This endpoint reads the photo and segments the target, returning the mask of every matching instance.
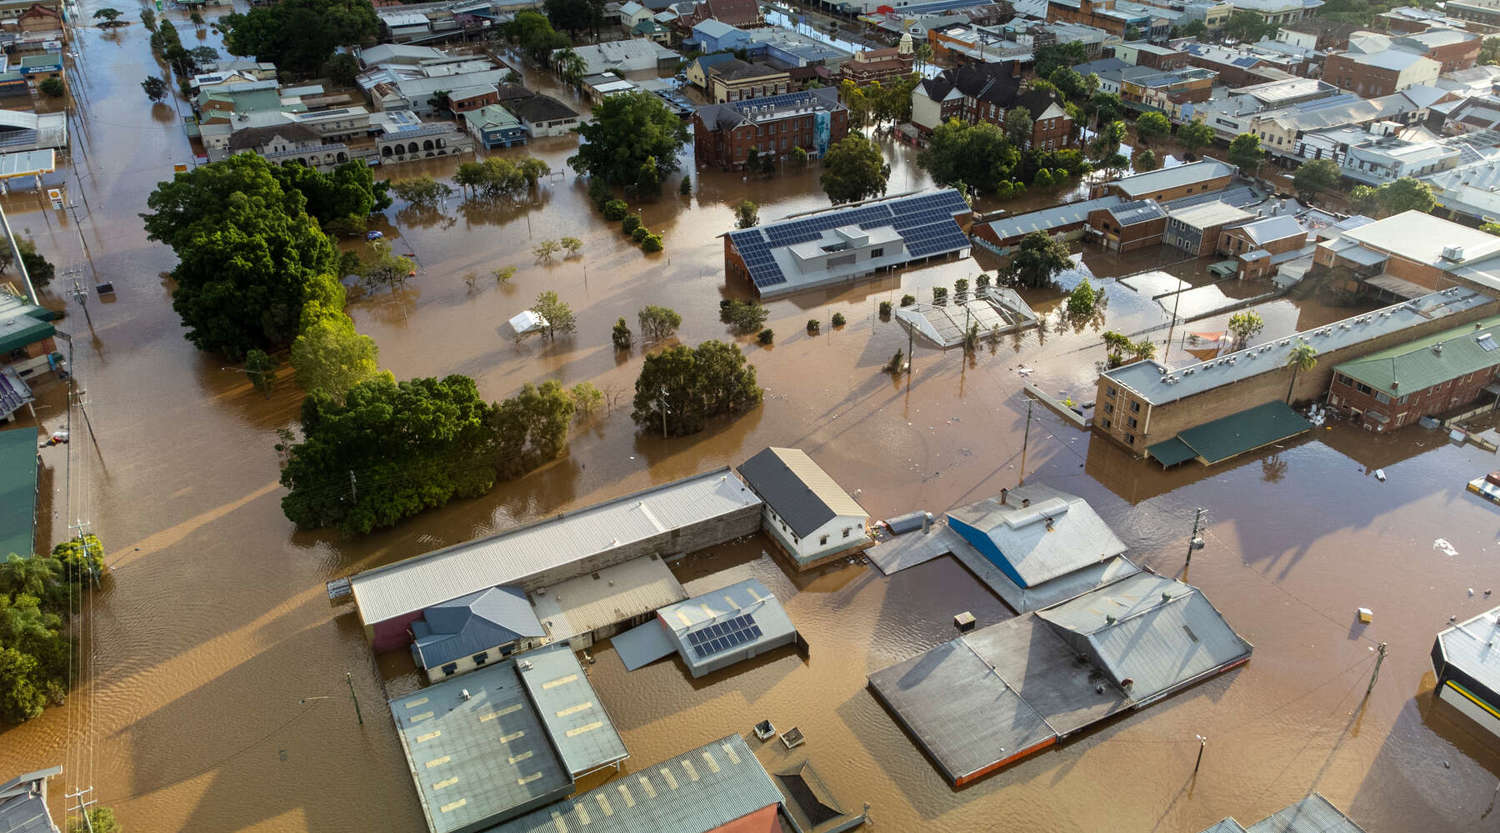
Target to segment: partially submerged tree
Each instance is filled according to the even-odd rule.
[[[149,76],[140,83],[142,88],[152,102],[160,102],[165,98],[168,92],[168,87],[166,83],[162,78],[155,76]]]
[[[820,178],[823,189],[835,205],[864,200],[884,194],[890,171],[877,145],[859,134],[851,133],[830,148],[823,160],[824,170]]]
[[[445,183],[436,180],[429,175],[416,178],[392,182],[390,188],[392,194],[411,205],[423,208],[432,208],[454,193],[454,189]]]
[[[738,346],[716,341],[707,341],[694,348],[678,345],[647,355],[637,382],[632,418],[642,429],[670,437],[695,433],[702,430],[710,418],[741,413],[760,404],[762,392],[757,382],[754,366],[748,364]]]
[[[358,0],[282,0],[278,3],[253,7],[246,14],[232,13],[218,19],[217,25],[225,34],[224,44],[230,53],[276,64],[280,70],[300,75],[310,75],[317,72],[334,53],[336,48],[373,42],[379,33],[381,25],[370,2]]]
[[[740,202],[736,208],[736,228],[741,229],[747,229],[757,225],[759,221],[757,204],[747,199]]]
[[[742,301],[735,299],[727,299],[720,302],[720,321],[730,325],[734,333],[744,335],[757,331],[769,315],[769,311],[763,306],[753,301]]]
[[[322,395],[335,402],[340,401],[350,389],[379,375],[378,348],[373,339],[356,331],[353,320],[341,312],[317,316],[292,343],[290,360],[298,385],[310,394]]]
[[[1237,349],[1242,348],[1248,344],[1249,340],[1263,330],[1264,324],[1262,317],[1255,311],[1243,311],[1231,315],[1227,324],[1227,328]]]
[[[642,338],[648,341],[659,341],[674,336],[682,320],[680,314],[668,307],[649,305],[638,312],[638,321]]]
[[[1285,402],[1291,404],[1296,381],[1300,372],[1312,370],[1318,364],[1318,350],[1306,341],[1299,340],[1289,353],[1285,366],[1291,368],[1292,371]]]
[[[1067,246],[1040,230],[1024,236],[1012,257],[1006,271],[1010,279],[1024,286],[1038,288],[1050,285],[1057,274],[1072,266]]]
[[[582,139],[578,153],[567,161],[576,172],[597,178],[609,184],[628,187],[643,193],[655,193],[663,179],[679,169],[678,152],[689,140],[688,129],[658,96],[644,91],[634,91],[611,96],[593,110],[592,118],[577,129]]]
[[[531,309],[548,322],[544,333],[549,340],[555,339],[557,333],[573,333],[576,329],[576,319],[571,307],[560,299],[555,291],[547,290],[540,293]]]

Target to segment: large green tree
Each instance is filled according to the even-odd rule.
[[[1311,202],[1322,191],[1332,191],[1341,180],[1341,170],[1338,164],[1329,159],[1318,159],[1305,162],[1293,174],[1293,183],[1299,199],[1304,203]]]
[[[276,3],[252,8],[245,14],[231,13],[218,19],[217,25],[225,34],[225,45],[230,53],[275,63],[280,70],[300,75],[310,75],[318,72],[339,46],[349,46],[373,41],[379,33],[381,25],[369,0],[282,0]]]
[[[1135,123],[1136,136],[1144,143],[1148,144],[1153,140],[1169,134],[1171,130],[1171,124],[1165,114],[1155,110],[1144,112],[1136,118]]]
[[[825,155],[820,183],[834,205],[862,200],[884,195],[891,168],[884,159],[878,146],[861,135],[850,134],[832,146]]]
[[[551,22],[539,11],[527,9],[516,13],[512,21],[504,26],[504,33],[511,42],[517,44],[531,60],[539,64],[546,64],[554,50],[568,47],[571,42],[565,34],[555,31]]]
[[[632,418],[644,430],[669,436],[680,436],[700,432],[711,417],[742,413],[759,404],[762,396],[754,366],[747,363],[738,346],[710,339],[695,348],[678,345],[647,355],[636,384]]]
[[[604,3],[600,0],[545,0],[543,7],[552,26],[556,29],[572,32],[575,36],[582,31],[596,31],[598,26],[602,22]]]
[[[291,188],[301,192],[307,200],[306,212],[325,225],[338,221],[362,221],[371,214],[388,208],[392,202],[389,192],[389,180],[375,181],[371,166],[362,161],[350,161],[342,164],[325,173],[306,165],[294,162],[286,162],[272,170],[285,191]]]
[[[1252,11],[1244,10],[1234,10],[1222,30],[1225,36],[1232,39],[1248,43],[1253,43],[1263,39],[1272,37],[1276,34],[1278,27],[1274,24],[1267,23],[1264,17]]]
[[[928,144],[918,156],[918,162],[938,184],[952,186],[962,182],[982,193],[993,193],[1001,183],[1011,179],[1021,155],[998,126],[986,122],[970,125],[954,119],[938,126],[934,131]]]
[[[1067,246],[1041,231],[1034,231],[1023,238],[1006,269],[1009,278],[1025,286],[1038,288],[1050,285],[1056,275],[1072,265]]]
[[[1180,126],[1177,130],[1177,139],[1187,154],[1195,154],[1201,148],[1212,144],[1215,134],[1212,127],[1208,126],[1200,117]]]
[[[373,339],[357,332],[352,320],[341,311],[322,315],[306,325],[292,344],[290,359],[298,383],[306,392],[326,394],[335,400],[341,399],[347,390],[378,375],[378,349]]]
[[[1238,135],[1231,142],[1228,149],[1228,160],[1249,175],[1255,175],[1264,159],[1264,152],[1258,135],[1246,132]]]
[[[301,310],[316,276],[335,272],[337,260],[333,246],[306,210],[307,200],[299,190],[283,188],[268,163],[253,154],[242,154],[175,175],[171,181],[160,183],[147,200],[151,213],[142,214],[149,237],[172,246],[180,261],[172,273],[175,284],[172,303],[188,329],[187,338],[200,348],[238,359],[250,348],[285,345],[297,334]]]
[[[1429,213],[1436,207],[1436,201],[1430,186],[1426,182],[1410,177],[1403,177],[1383,185],[1378,189],[1379,199],[1383,211],[1387,216],[1409,211]]]
[[[1088,60],[1086,48],[1082,42],[1074,41],[1065,43],[1056,43],[1044,45],[1034,50],[1034,70],[1039,77],[1049,78],[1058,67],[1070,67],[1083,63]]]
[[[527,383],[517,395],[499,404],[495,417],[499,447],[495,460],[499,476],[507,479],[516,477],[560,456],[567,446],[569,426],[575,413],[576,402],[564,387],[554,380],[549,380],[538,386]]]
[[[648,193],[655,191],[665,177],[679,169],[678,152],[689,140],[688,130],[679,117],[670,111],[659,97],[644,91],[634,91],[611,96],[593,110],[592,119],[577,128],[583,140],[577,154],[567,161],[576,172],[600,179],[612,185],[629,186]]]
[[[476,497],[491,489],[496,477],[496,456],[499,446],[496,422],[497,407],[482,400],[472,379],[456,375],[442,379],[422,378],[397,383],[388,376],[378,376],[348,389],[341,401],[319,391],[305,398],[302,411],[303,441],[290,446],[280,482],[290,490],[281,500],[286,517],[305,529],[338,526],[348,532],[365,533],[376,528],[390,526],[411,515],[443,505],[455,497]]]

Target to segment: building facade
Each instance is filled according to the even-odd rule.
[[[1436,81],[1441,71],[1441,65],[1436,61],[1405,50],[1390,49],[1373,54],[1345,53],[1329,55],[1324,62],[1323,79],[1340,87],[1367,98],[1386,96],[1413,86],[1431,84]]]
[[[1379,433],[1415,423],[1423,416],[1441,417],[1472,404],[1483,397],[1496,398],[1485,390],[1494,383],[1500,363],[1500,318],[1492,317],[1337,365],[1328,392],[1328,404],[1341,410],[1365,429]]]
[[[848,110],[838,99],[837,89],[819,88],[779,96],[704,106],[693,112],[693,122],[695,162],[700,168],[715,167],[725,170],[742,168],[753,149],[759,157],[767,155],[777,158],[790,154],[794,148],[800,148],[811,157],[820,157],[833,144],[844,138],[848,131]]]
[[[787,71],[764,63],[741,61],[737,59],[714,65],[707,70],[708,94],[715,103],[731,102],[780,95],[790,92],[790,76]]]

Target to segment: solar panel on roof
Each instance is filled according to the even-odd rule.
[[[751,642],[762,636],[762,630],[755,623],[753,616],[746,614],[704,626],[688,634],[687,639],[697,658],[704,658]]]

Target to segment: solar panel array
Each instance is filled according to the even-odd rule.
[[[850,209],[830,211],[807,217],[731,232],[728,237],[745,262],[753,282],[759,288],[785,283],[787,279],[772,255],[772,250],[819,239],[825,231],[854,224],[865,230],[890,226],[904,238],[907,251],[913,259],[959,250],[968,246],[969,242],[953,217],[971,210],[956,190],[946,189],[940,192],[917,195]]]
[[[687,634],[687,639],[696,656],[701,659],[754,641],[762,635],[761,628],[756,624],[752,615],[745,614],[695,630]]]

